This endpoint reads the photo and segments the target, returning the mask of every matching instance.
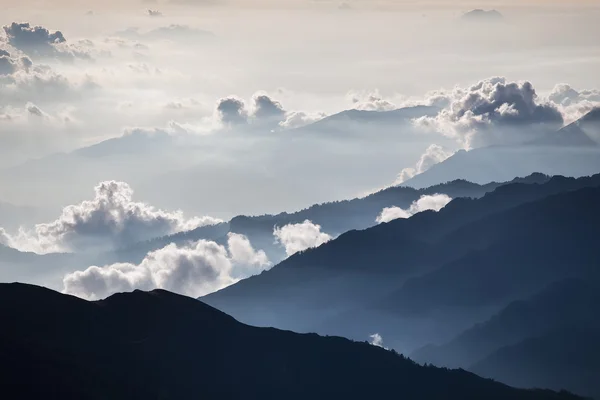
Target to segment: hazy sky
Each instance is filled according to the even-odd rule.
[[[600,88],[599,8],[597,2],[523,1],[284,1],[13,1],[1,0],[7,36],[0,48],[6,51],[0,73],[0,157],[1,200],[19,204],[63,206],[89,197],[93,187],[102,179],[126,179],[143,198],[196,213],[216,213],[222,217],[238,213],[277,211],[306,206],[313,202],[353,196],[390,184],[404,168],[413,168],[430,145],[444,146],[444,155],[467,145],[464,136],[447,133],[455,128],[436,125],[436,133],[408,125],[395,130],[420,134],[410,145],[393,132],[374,136],[382,129],[354,126],[359,132],[350,139],[324,135],[290,139],[294,128],[350,108],[385,110],[416,104],[432,104],[432,91],[465,89],[483,80],[504,76],[506,83],[530,81],[541,102],[546,100],[557,84],[567,84],[579,94]],[[185,150],[158,145],[160,150],[149,150],[156,139],[141,140],[124,154],[107,159],[31,162],[27,160],[70,151],[133,132],[150,137],[155,132],[170,134]],[[216,105],[229,95],[245,103],[239,111],[253,123],[230,130]],[[274,126],[257,124],[257,96],[261,94],[280,104],[282,121]],[[465,22],[460,16],[474,8],[497,9],[505,16],[500,22]],[[563,113],[567,122],[578,117],[593,99],[592,93],[579,96],[588,103],[570,102]],[[187,179],[197,183],[180,196],[181,185],[172,184]],[[171,191],[157,189],[154,179],[166,179]],[[30,28],[9,28],[12,22],[30,23]],[[61,31],[65,41],[57,44],[54,31]],[[65,188],[64,170],[73,176]],[[26,35],[36,25],[44,28],[35,34]],[[149,163],[149,152],[163,163]]]

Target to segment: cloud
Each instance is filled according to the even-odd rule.
[[[91,300],[100,299],[118,292],[131,291],[136,289],[147,290],[159,288],[194,297],[199,297],[223,288],[240,280],[259,273],[271,266],[263,250],[256,252],[246,237],[238,234],[231,234],[228,239],[228,249],[211,241],[201,240],[186,246],[179,247],[173,244],[149,253],[140,264],[119,263],[102,267],[92,266],[83,271],[78,271],[66,275],[63,280],[64,292]]]
[[[300,111],[287,111],[280,102],[274,99],[264,92],[256,92],[252,98],[252,107],[248,109],[244,101],[236,96],[231,96],[221,99],[217,102],[216,111],[217,118],[223,125],[231,127],[237,125],[251,125],[257,127],[264,127],[284,129],[290,129],[300,127],[317,121],[327,116],[322,113],[317,113],[311,114]]]
[[[28,102],[49,102],[54,104],[79,97],[83,93],[97,89],[98,85],[87,75],[81,80],[70,80],[65,76],[55,72],[50,66],[42,64],[36,64],[28,57],[24,56],[16,57],[7,51],[3,49],[0,58],[0,96],[9,104],[13,105],[24,104]]]
[[[426,171],[434,165],[445,160],[455,153],[437,144],[431,144],[421,156],[414,167],[404,168],[398,176],[394,184],[395,185],[401,184],[411,178]]]
[[[377,89],[376,91],[370,92],[350,91],[347,95],[347,97],[351,102],[353,104],[353,108],[358,110],[373,111],[390,111],[399,108],[396,104],[383,98]]]
[[[140,264],[120,263],[100,267],[92,266],[83,271],[77,271],[66,275],[63,280],[63,292],[91,300],[104,298],[118,292],[125,292],[137,289],[148,290],[159,288],[194,297],[203,296],[230,285],[240,280],[259,273],[272,265],[263,251],[255,251],[247,237],[235,234],[228,237],[228,249],[212,241],[200,240],[189,245],[180,247],[172,243],[162,249],[150,252]]]
[[[64,59],[85,58],[87,59],[92,58],[86,52],[74,46],[70,46],[66,44],[67,40],[60,31],[51,32],[46,28],[39,26],[31,26],[30,23],[18,23],[14,22],[12,24],[3,27],[8,43],[15,48],[20,50],[27,55],[35,58],[40,57],[44,57]]]
[[[289,256],[301,251],[311,248],[317,247],[333,239],[333,237],[321,231],[321,226],[313,223],[309,220],[307,220],[302,223],[296,224],[290,224],[286,225],[281,228],[275,227],[273,234],[277,241],[285,247],[286,253]]]
[[[394,207],[384,208],[380,214],[376,219],[376,223],[384,223],[401,218],[406,219],[420,212],[427,210],[439,211],[453,199],[444,194],[435,194],[433,195],[425,195],[420,197],[419,199],[412,203],[410,207],[406,210],[399,207]]]
[[[286,114],[285,119],[279,123],[279,126],[284,129],[290,129],[297,128],[311,124],[320,120],[326,117],[327,115],[323,113],[308,113],[301,111],[292,111],[287,113]]]
[[[8,51],[0,49],[0,75],[10,75],[14,73],[18,68],[19,70],[19,65],[18,61],[13,59]]]
[[[373,334],[368,337],[372,339],[371,340],[370,344],[374,345],[375,346],[384,348],[383,347],[383,339],[381,335],[377,333]]]
[[[220,120],[223,124],[228,125],[234,125],[243,124],[247,123],[248,118],[248,114],[245,108],[245,103],[240,99],[234,96],[230,96],[219,100],[216,109]]]
[[[443,133],[458,140],[463,146],[467,148],[498,144],[521,143],[532,139],[541,131],[559,129],[563,122],[563,118],[556,105],[550,102],[540,102],[533,86],[530,82],[507,82],[505,78],[495,77],[480,81],[467,89],[456,87],[449,96],[450,104],[435,117],[422,117],[415,120],[415,125]]]
[[[152,17],[162,17],[163,15],[163,13],[157,10],[148,9],[147,11],[149,16]]]
[[[214,38],[214,34],[208,31],[194,28],[186,25],[174,24],[169,25],[143,32],[138,29],[140,28],[133,27],[115,33],[116,36],[133,40],[144,40],[157,41],[162,40],[192,44],[204,43],[205,40]],[[149,13],[153,10],[148,10],[149,14]]]
[[[191,230],[201,226],[215,224],[222,221],[211,217],[197,217],[186,219],[181,211],[167,212],[153,207],[145,203],[133,201],[133,190],[126,182],[106,181],[95,186],[95,198],[78,204],[65,207],[60,217],[53,222],[38,224],[30,232],[22,229],[14,236],[3,233],[3,244],[22,250],[44,253],[62,251],[80,251],[113,249],[137,242],[177,232]]]
[[[548,100],[556,104],[561,112],[566,123],[572,122],[580,118],[595,108],[600,107],[600,90],[592,89],[583,90],[579,91],[567,84],[562,83],[556,85],[548,96]]]
[[[263,250],[255,251],[247,237],[243,235],[234,233],[228,233],[228,246],[231,258],[233,262],[242,265],[254,265],[262,267],[270,265],[267,255]]]
[[[265,119],[267,120],[271,120],[275,119],[278,122],[282,121],[285,117],[286,112],[280,102],[271,99],[268,95],[264,94],[255,94],[253,97],[253,103],[254,107],[252,115],[255,119],[261,120]]]

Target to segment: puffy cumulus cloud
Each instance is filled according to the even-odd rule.
[[[12,24],[3,27],[6,37],[8,43],[15,48],[32,57],[45,57],[65,59],[84,58],[90,58],[89,54],[80,48],[73,46],[67,45],[67,41],[61,31],[50,32],[47,28],[39,26],[31,26],[30,23],[18,23],[14,22]]]
[[[298,252],[319,246],[333,239],[333,237],[328,234],[321,231],[321,226],[313,223],[309,220],[307,220],[302,223],[296,224],[289,224],[280,228],[278,227],[275,228],[273,234],[278,242],[284,246],[287,255],[290,256]]]
[[[266,267],[270,265],[270,263],[266,254],[263,250],[255,251],[247,237],[241,234],[229,233],[228,236],[228,246],[231,260],[235,263],[244,266],[250,265],[251,266]]]
[[[308,113],[301,111],[293,111],[286,113],[285,120],[281,121],[278,125],[283,129],[290,129],[297,128],[311,124],[320,120],[328,116],[324,113]]]
[[[19,60],[13,59],[11,56],[10,52],[6,51],[7,50],[0,49],[0,75],[10,75],[17,71],[20,67]]]
[[[414,202],[411,205],[408,209],[403,209],[399,207],[394,207],[384,208],[381,213],[376,219],[376,223],[382,223],[389,222],[396,219],[403,218],[403,219],[408,218],[420,212],[427,210],[439,211],[453,199],[444,194],[435,194],[433,195],[424,195]]]
[[[231,96],[221,99],[217,102],[216,111],[217,120],[223,125],[227,126],[244,125],[252,125],[256,127],[267,127],[271,129],[288,129],[297,128],[317,121],[327,116],[322,113],[308,113],[301,111],[287,111],[280,102],[274,99],[264,92],[258,92],[253,95],[251,103],[251,107],[248,108],[243,100],[235,96]]]
[[[120,247],[132,243],[181,231],[187,231],[202,226],[218,223],[222,221],[209,217],[197,217],[186,219],[181,211],[170,212],[157,209],[145,203],[133,201],[133,191],[127,183],[114,181],[105,181],[95,186],[95,198],[78,204],[65,207],[60,217],[53,222],[38,224],[30,232],[22,229],[15,235],[3,234],[3,244],[22,250],[44,253],[62,251],[102,250]]]
[[[247,123],[248,119],[248,113],[245,107],[244,101],[234,96],[230,96],[219,100],[217,104],[216,111],[221,122],[226,125],[238,125]]]
[[[258,93],[253,96],[253,109],[252,116],[259,120],[277,120],[277,122],[282,121],[285,117],[286,112],[280,102],[276,101],[271,98],[266,94],[263,93],[261,94]]]
[[[563,118],[556,105],[550,102],[540,102],[533,86],[530,82],[507,82],[505,78],[499,77],[493,77],[479,82],[468,88],[456,87],[449,96],[450,104],[435,117],[420,117],[413,122],[418,126],[441,132],[456,139],[467,148],[496,144],[519,143],[533,139],[541,131],[546,131],[550,129],[557,129],[563,124]]]
[[[239,280],[259,273],[271,265],[263,251],[255,251],[247,237],[237,234],[231,234],[228,239],[228,248],[211,241],[201,240],[183,247],[171,244],[161,249],[149,253],[140,264],[119,263],[102,267],[92,266],[83,271],[78,271],[66,275],[63,280],[64,292],[91,300],[104,298],[118,292],[131,291],[135,289],[148,290],[159,288],[194,297],[202,296],[225,287]]]
[[[388,100],[384,99],[377,89],[372,92],[350,91],[347,95],[348,100],[353,104],[353,108],[358,110],[375,111],[390,111],[399,108],[396,104]]]
[[[394,184],[395,185],[401,184],[411,178],[426,171],[434,165],[447,159],[454,154],[454,152],[436,144],[431,144],[421,156],[414,167],[404,168],[398,176]]]
[[[600,90],[593,89],[583,90],[579,91],[567,84],[561,83],[563,84],[557,84],[548,96],[549,101],[555,103],[559,108],[563,116],[566,123],[572,122],[580,118],[595,108],[600,107]]]

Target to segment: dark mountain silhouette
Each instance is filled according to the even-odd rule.
[[[268,398],[303,399],[395,397],[399,394],[408,399],[577,399],[574,395],[543,390],[518,390],[464,371],[420,366],[398,354],[366,343],[357,343],[341,338],[299,334],[268,328],[256,328],[240,324],[232,318],[198,301],[159,290],[147,293],[138,291],[127,294],[119,294],[98,302],[88,302],[38,287],[18,284],[1,284],[0,289],[0,318],[4,325],[0,333],[0,352],[3,361],[0,370],[0,385],[3,395],[23,399],[46,398],[109,399],[180,399],[198,396],[209,399]]]
[[[494,146],[475,149],[467,152],[462,149],[446,160],[433,166],[428,170],[403,183],[403,185],[418,188],[426,187],[450,180],[460,178],[479,183],[491,181],[506,181],[515,176],[524,176],[534,172],[540,172],[550,175],[561,175],[579,177],[593,174],[600,170],[600,148],[597,144],[600,139],[600,110],[596,109],[587,114],[576,122],[563,128],[557,132],[551,132],[539,139],[526,145],[506,146]]]
[[[542,291],[529,299],[512,302],[500,312],[485,322],[475,325],[447,343],[439,346],[429,345],[412,353],[410,357],[419,362],[432,363],[436,365],[468,368],[501,348],[517,344],[529,338],[542,336],[560,328],[569,327],[587,327],[591,329],[600,326],[597,316],[600,311],[600,284],[594,281],[575,279],[569,279],[553,283]]]
[[[517,344],[501,348],[469,369],[484,376],[490,376],[516,386],[540,385],[544,387],[576,390],[580,394],[596,398],[600,398],[600,363],[598,357],[600,353],[600,327],[597,322],[594,326],[582,325],[567,326],[536,337],[529,338]]]
[[[479,199],[456,199],[439,212],[422,212],[408,219],[400,219],[362,231],[351,231],[324,245],[291,257],[270,270],[203,298],[208,303],[252,324],[278,326],[302,331],[313,330],[360,339],[378,330],[405,352],[435,341],[447,341],[476,322],[490,316],[514,299],[534,293],[553,280],[592,274],[600,257],[594,250],[599,244],[597,203],[600,199],[600,175],[579,179],[556,177],[544,184],[514,184],[503,186]]]

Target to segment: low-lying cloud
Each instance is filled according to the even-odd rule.
[[[237,234],[229,234],[227,248],[212,241],[201,240],[186,246],[169,245],[161,249],[149,253],[140,264],[118,263],[102,267],[92,266],[83,271],[78,271],[66,275],[63,280],[63,292],[91,300],[104,298],[118,292],[127,292],[137,289],[144,290],[163,289],[193,297],[199,297],[223,288],[249,276],[257,274],[272,266],[263,250],[256,251],[245,236]]]
[[[95,186],[95,196],[93,200],[87,200],[75,205],[71,205],[64,208],[60,217],[53,222],[39,224],[29,231],[22,229],[15,235],[11,235],[4,231],[0,231],[0,242],[23,251],[33,251],[38,253],[61,252],[59,251],[76,252],[91,250],[104,250],[117,248],[137,242],[178,232],[191,230],[201,226],[215,224],[222,221],[211,217],[201,217],[185,218],[181,211],[164,211],[142,202],[134,202],[132,189],[126,182],[106,181]]]
[[[453,199],[445,194],[435,194],[433,195],[424,195],[414,202],[411,205],[408,209],[403,209],[399,207],[390,207],[384,208],[380,214],[376,219],[376,223],[386,223],[396,219],[406,219],[420,212],[428,210],[439,211],[449,203]]]
[[[280,228],[278,227],[275,228],[273,234],[278,242],[285,247],[287,256],[290,256],[298,252],[319,246],[333,239],[334,238],[330,235],[321,231],[321,226],[310,221],[311,220],[307,220],[302,223],[286,225]]]
[[[455,153],[437,144],[431,144],[421,156],[415,166],[413,167],[404,168],[400,173],[395,181],[394,185],[400,185],[413,177],[426,171],[436,164],[442,162],[452,156]]]

